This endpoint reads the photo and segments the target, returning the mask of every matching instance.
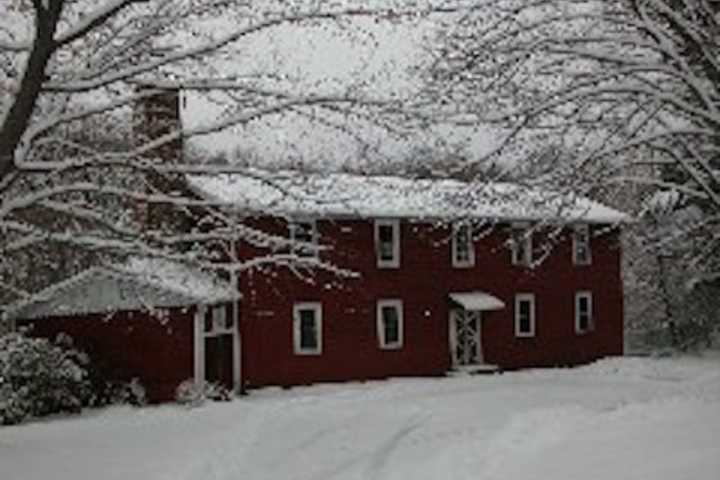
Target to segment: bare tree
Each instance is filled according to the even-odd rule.
[[[162,149],[182,149],[181,140],[246,124],[264,116],[297,111],[332,125],[338,117],[354,117],[383,123],[383,115],[400,111],[400,102],[372,98],[366,93],[301,91],[271,70],[248,75],[223,73],[215,62],[228,59],[241,64],[248,55],[242,44],[259,32],[290,25],[300,27],[326,22],[347,26],[352,18],[365,17],[392,21],[415,18],[435,12],[452,11],[456,8],[409,0],[375,2],[379,6],[367,7],[368,2],[335,2],[330,6],[311,0],[282,1],[170,0],[1,0],[0,33],[0,305],[9,299],[31,295],[36,286],[26,280],[36,276],[39,249],[152,255],[175,259],[194,258],[201,266],[237,271],[269,263],[315,267],[311,258],[279,253],[257,258],[218,263],[210,254],[221,244],[227,250],[238,239],[282,252],[288,240],[244,226],[208,202],[177,188],[161,189],[147,177],[171,183],[183,174],[249,173],[240,166],[216,163],[160,162]],[[196,92],[214,92],[226,106],[217,120],[185,130],[175,125],[163,125],[151,135],[100,132],[129,122],[131,107],[177,89]],[[155,223],[140,230],[128,213],[136,203],[169,207],[193,218],[194,229],[170,232]],[[102,137],[132,137],[130,142],[104,142],[77,133],[95,131]],[[63,269],[50,260],[46,268]],[[101,121],[112,113],[114,121]],[[211,245],[208,249],[195,248],[200,244]]]
[[[716,280],[720,271],[720,20],[720,3],[708,0],[537,0],[490,0],[472,2],[474,10],[445,25],[428,78],[428,94],[447,104],[446,118],[458,124],[483,124],[502,128],[503,139],[490,156],[506,154],[509,150],[533,152],[552,144],[556,157],[544,159],[556,167],[534,180],[606,200],[635,214],[649,213],[658,200],[672,198],[673,215],[664,215],[661,227],[656,216],[632,230],[640,235],[634,251],[657,258],[672,250],[675,268],[681,268],[687,286]]]

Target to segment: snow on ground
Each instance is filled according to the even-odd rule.
[[[720,358],[616,358],[577,369],[532,370],[501,375],[432,379],[400,379],[378,382],[323,385],[286,390],[265,389],[227,404],[210,404],[192,411],[176,406],[109,409],[74,418],[49,420],[0,429],[0,480],[59,479],[289,479],[510,479],[715,480],[720,478]]]

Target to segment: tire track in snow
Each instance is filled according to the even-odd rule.
[[[394,433],[389,439],[378,446],[371,457],[371,462],[366,471],[366,477],[372,480],[376,480],[380,478],[383,470],[394,453],[399,447],[404,439],[413,432],[421,427],[427,422],[429,415],[424,415],[420,416],[415,416],[409,423],[399,430]]]

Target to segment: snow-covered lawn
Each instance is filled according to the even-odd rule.
[[[191,411],[174,405],[141,409],[115,408],[76,417],[0,428],[0,480],[159,479],[274,479],[469,479],[634,480],[720,479],[720,358],[667,359],[611,359],[578,369],[536,370],[490,376],[432,379],[399,379],[382,382],[324,385],[287,390],[266,389],[226,404],[211,404]]]

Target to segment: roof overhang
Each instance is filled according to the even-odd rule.
[[[25,300],[10,306],[5,314],[9,320],[32,319],[60,316],[76,316],[90,314],[102,314],[130,310],[150,310],[156,308],[186,307],[196,305],[210,305],[240,300],[241,296],[231,285],[199,270],[167,262],[146,265],[141,262],[136,264],[101,266],[93,267],[53,285]]]
[[[450,293],[449,296],[452,301],[461,306],[466,310],[471,311],[488,311],[499,310],[505,308],[505,304],[498,298],[488,293],[480,291],[473,291],[471,292],[462,292]]]

